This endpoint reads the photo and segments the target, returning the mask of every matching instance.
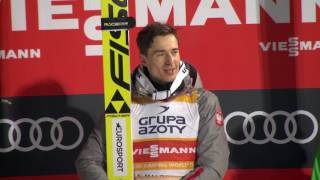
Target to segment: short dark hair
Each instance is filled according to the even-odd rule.
[[[153,42],[154,38],[157,36],[165,36],[171,34],[175,36],[178,42],[177,30],[170,25],[165,23],[155,22],[150,24],[149,24],[142,29],[138,34],[136,41],[141,54],[146,55],[147,55],[147,52]]]

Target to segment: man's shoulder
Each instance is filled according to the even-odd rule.
[[[211,102],[215,102],[219,100],[218,99],[217,95],[213,92],[203,88],[196,88],[195,90],[197,91],[199,95],[198,102],[205,101]]]

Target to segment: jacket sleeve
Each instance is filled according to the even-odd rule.
[[[107,180],[106,168],[106,164],[105,143],[103,134],[100,129],[95,128],[90,134],[86,143],[83,147],[75,163],[76,168],[77,172],[80,177],[81,180]]]
[[[184,177],[183,179],[190,180],[215,180],[222,179],[228,167],[229,149],[228,144],[224,130],[222,113],[220,105],[217,96],[209,91],[202,91],[198,101],[200,117],[198,137],[197,154],[196,165],[195,169]]]

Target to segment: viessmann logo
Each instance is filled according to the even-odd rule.
[[[157,144],[153,144],[148,147],[142,148],[138,148],[134,150],[133,154],[136,155],[149,155],[150,158],[158,158],[159,156],[159,155],[163,154],[167,155],[168,154],[195,154],[196,152],[196,148],[194,147],[174,147],[160,146]]]
[[[227,138],[230,143],[238,145],[242,145],[250,142],[258,145],[265,144],[271,142],[277,144],[285,144],[291,142],[302,144],[308,143],[312,141],[316,136],[318,132],[318,122],[315,116],[311,113],[307,111],[303,110],[297,110],[291,113],[279,110],[269,113],[262,111],[257,111],[249,113],[238,111],[230,113],[225,119],[225,130]],[[304,127],[306,127],[308,132],[300,132],[299,129],[303,127],[299,125],[298,121],[303,121]],[[257,130],[256,128],[258,123],[262,121],[262,129]],[[256,135],[260,133],[263,133],[263,138],[257,138]],[[276,134],[283,133],[285,137],[278,137]],[[239,121],[242,125],[239,129]],[[280,123],[280,121],[284,125],[276,125]],[[238,133],[230,133],[232,132],[240,132]],[[284,119],[284,122],[280,119]],[[226,129],[229,128],[229,131]]]
[[[299,9],[301,14],[301,22],[297,22],[296,18],[292,18],[292,3],[288,0],[279,1],[265,0],[238,1],[241,3],[237,5],[230,0],[221,0],[217,1],[211,0],[200,0],[196,1],[178,0],[154,1],[148,0],[135,0],[135,10],[134,10],[137,23],[137,27],[143,27],[148,24],[150,18],[156,21],[167,22],[172,16],[174,26],[205,26],[207,21],[211,19],[223,19],[227,25],[256,24],[262,24],[261,15],[262,10],[270,16],[273,22],[277,24],[292,23],[293,19],[298,23],[316,23],[320,20],[317,17],[317,7],[319,7],[319,2],[314,0],[301,0],[301,8]],[[100,28],[101,22],[100,9],[100,0],[85,0],[81,1],[65,0],[61,3],[55,3],[59,0],[42,0],[36,1],[37,5],[35,7],[28,9],[32,1],[20,0],[7,1],[0,1],[2,6],[6,2],[10,2],[8,14],[3,16],[11,19],[11,31],[28,31],[33,27],[31,23],[34,23],[31,14],[36,14],[38,21],[37,27],[40,31],[57,30],[84,30],[84,36],[92,42],[85,45],[85,56],[102,56],[102,44],[101,46],[102,35]],[[96,15],[89,16],[84,19],[77,17],[77,7],[84,7],[79,11],[88,12],[97,12]],[[5,50],[3,57],[10,58],[17,56],[17,49],[13,50]],[[245,20],[239,17],[245,12]],[[190,11],[189,5],[195,11]],[[218,7],[213,7],[214,2]],[[245,7],[244,12],[241,7]],[[122,1],[113,1],[116,2],[124,2]]]
[[[172,134],[177,133],[182,135],[183,131],[186,127],[186,122],[185,117],[177,115],[166,115],[162,113],[169,111],[169,106],[158,106],[159,111],[156,115],[148,116],[141,117],[139,120],[139,127],[138,132],[140,135],[153,134],[166,134],[164,133]]]
[[[271,41],[259,42],[259,46],[262,51],[265,52],[287,52],[289,57],[295,57],[299,56],[300,52],[303,51],[315,51],[319,49],[320,49],[320,40],[300,40],[300,38],[298,37],[290,37],[285,41]]]
[[[9,49],[3,50],[5,49],[0,49],[0,60],[5,60],[18,59],[22,60],[23,59],[40,59],[41,57],[41,49],[39,48],[27,48],[23,49]]]

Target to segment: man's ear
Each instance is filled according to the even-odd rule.
[[[145,55],[141,54],[140,55],[141,64],[144,66],[146,66],[147,62],[147,57]]]

